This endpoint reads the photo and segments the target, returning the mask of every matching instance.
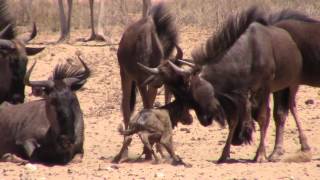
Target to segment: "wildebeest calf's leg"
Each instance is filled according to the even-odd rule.
[[[121,157],[122,159],[124,152],[125,154],[128,149],[128,147],[132,141],[132,136],[125,136],[124,139],[121,149],[117,155],[116,155],[112,161],[112,163],[118,163],[121,159]]]
[[[301,150],[304,152],[310,151],[310,147],[307,142],[307,137],[305,135],[301,126],[300,119],[297,114],[297,112],[295,98],[298,88],[298,86],[295,87],[291,88],[290,89],[290,110],[293,116],[296,123],[297,128],[298,128],[300,144],[301,144]]]
[[[8,153],[4,154],[0,159],[0,162],[9,162],[19,164],[27,164],[28,162],[28,161],[21,158],[15,155],[10,153]]]
[[[276,132],[275,144],[274,149],[270,156],[268,157],[269,161],[278,161],[280,156],[284,153],[283,146],[283,139],[284,129],[286,118],[288,114],[289,106],[289,89],[286,89],[281,91],[275,92],[273,93],[274,101],[274,109],[273,114],[275,122]]]
[[[145,108],[149,109],[153,107],[153,105],[157,92],[157,88],[153,88],[152,86],[148,86],[148,88],[147,90],[147,86],[138,86],[140,94],[141,94],[142,99],[144,108]],[[153,157],[151,157],[151,153],[147,147],[144,147],[143,154],[145,154],[145,159],[149,160]]]
[[[175,165],[183,165],[187,167],[191,167],[191,165],[184,162],[182,160],[178,155],[176,155],[173,149],[173,144],[172,137],[171,133],[169,136],[169,134],[165,134],[161,136],[160,143],[165,147],[167,151],[170,155],[173,160],[172,164]]]
[[[147,148],[149,152],[151,152],[154,157],[156,163],[160,162],[159,161],[159,159],[155,152],[153,150],[150,142],[149,141],[149,137],[152,135],[148,132],[139,132],[139,136],[141,140],[144,145],[144,148]]]
[[[266,134],[270,119],[269,97],[269,93],[264,93],[261,104],[258,111],[258,123],[260,127],[260,143],[256,153],[256,155],[254,159],[255,162],[262,162],[266,161],[265,141]]]

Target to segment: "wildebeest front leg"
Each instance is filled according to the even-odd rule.
[[[120,152],[116,155],[112,161],[112,163],[119,163],[119,162],[121,159],[124,153],[127,151],[128,147],[132,141],[132,136],[125,136],[124,139]]]
[[[258,111],[258,122],[260,129],[260,143],[256,153],[256,155],[254,159],[255,162],[262,162],[266,161],[267,157],[266,158],[265,143],[265,139],[270,119],[269,97],[269,93],[265,93],[262,97],[263,97],[261,103],[260,107]]]
[[[172,96],[172,94],[169,89],[166,85],[164,85],[165,95],[165,104],[166,104],[170,103]]]
[[[229,124],[229,132],[226,143],[224,147],[223,151],[218,161],[218,163],[223,163],[227,161],[230,157],[230,150],[232,139],[234,135],[234,133],[236,129],[239,119],[236,117],[232,117],[234,118],[230,119]]]

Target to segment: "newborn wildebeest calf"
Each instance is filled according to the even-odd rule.
[[[159,108],[147,109],[143,109],[138,113],[130,120],[128,129],[124,130],[122,125],[120,125],[119,130],[120,134],[124,135],[125,137],[122,148],[118,154],[114,159],[113,162],[117,163],[121,160],[122,154],[127,148],[130,144],[132,140],[132,135],[138,133],[139,136],[145,147],[147,147],[151,152],[157,164],[159,159],[154,151],[153,152],[152,146],[156,143],[158,143],[164,147],[170,155],[173,160],[172,165],[184,165],[188,167],[190,165],[183,162],[179,156],[175,154],[173,149],[172,134],[172,130],[177,124],[179,121],[183,124],[188,125],[192,123],[192,117],[189,113],[188,109],[177,101],[171,103],[166,105]],[[158,146],[158,150],[161,150],[160,147]],[[163,153],[160,151],[161,155]]]
[[[7,161],[19,163],[25,163],[27,160],[40,162],[59,163],[67,163],[71,161],[75,155],[83,155],[84,129],[84,125],[82,113],[75,91],[79,89],[85,84],[86,80],[90,75],[90,70],[83,61],[79,58],[84,67],[84,71],[79,67],[66,64],[56,66],[53,75],[49,80],[39,81],[30,81],[29,78],[35,65],[35,63],[26,74],[25,79],[25,84],[33,89],[33,95],[40,96],[44,99],[32,101],[17,105],[1,105],[0,110],[0,161]]]

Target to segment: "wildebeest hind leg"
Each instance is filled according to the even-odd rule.
[[[307,142],[307,137],[305,135],[301,126],[300,119],[298,116],[297,112],[295,99],[296,93],[298,89],[298,86],[294,87],[296,88],[290,88],[290,110],[293,116],[296,123],[297,128],[298,128],[300,144],[301,144],[301,149],[303,152],[307,152],[310,151],[310,147]]]
[[[280,160],[280,156],[284,154],[283,145],[283,139],[285,122],[288,114],[289,106],[289,89],[279,91],[273,93],[274,105],[273,116],[274,116],[276,131],[276,135],[274,149],[270,156],[268,157],[269,161],[278,161]]]
[[[112,161],[112,163],[119,163],[119,162],[123,157],[125,153],[125,156],[127,156],[127,153],[126,155],[128,148],[128,147],[132,141],[132,136],[125,136],[124,139],[120,152],[116,155]],[[124,157],[126,158],[128,157]]]
[[[265,95],[260,106],[260,108],[258,111],[258,123],[260,127],[260,143],[256,153],[256,155],[254,159],[255,162],[262,162],[266,161],[267,157],[266,159],[265,143],[265,139],[270,119],[269,97],[269,93],[265,93]]]
[[[149,139],[150,133],[146,132],[141,132],[140,131],[139,136],[141,140],[144,145],[144,148],[147,148],[150,153],[151,151],[151,153],[154,157],[155,158],[155,162],[158,163],[159,161],[159,159],[155,152],[153,150],[150,141],[149,143]]]

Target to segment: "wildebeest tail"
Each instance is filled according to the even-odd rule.
[[[118,131],[121,135],[128,136],[132,135],[138,132],[139,130],[138,129],[134,127],[130,129],[129,127],[126,131],[121,123],[120,125],[119,123],[118,130]]]
[[[252,134],[255,128],[254,126],[254,122],[252,121],[240,121],[237,125],[237,126],[233,135],[232,141],[231,144],[234,145],[250,144],[252,141]]]
[[[130,114],[134,111],[136,102],[136,82],[133,81],[131,85],[131,89],[130,102]]]
[[[176,26],[173,15],[170,13],[168,7],[165,6],[164,3],[160,3],[154,6],[153,6],[150,12],[150,14],[152,17],[154,21],[156,27],[156,31],[163,47],[164,57],[166,59],[168,59],[170,55],[176,46],[178,39],[178,34]]]

